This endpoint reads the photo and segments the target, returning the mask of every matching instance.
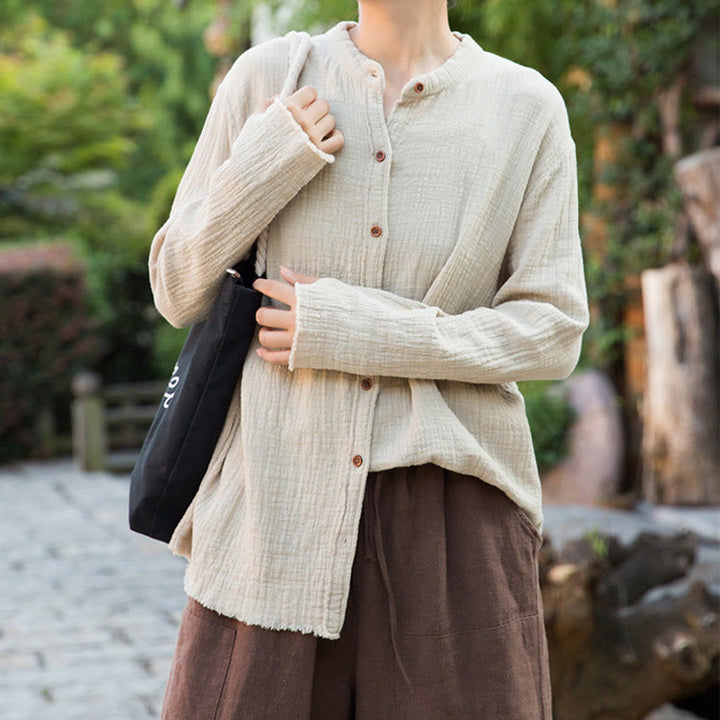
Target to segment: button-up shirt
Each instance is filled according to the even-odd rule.
[[[244,256],[263,229],[267,227],[267,277],[280,280],[279,264],[320,279],[296,285],[296,330],[288,367],[267,363],[253,351],[259,344],[256,332],[212,461],[196,496],[169,543],[173,551],[188,558],[185,586],[188,594],[218,612],[267,628],[297,630],[337,639],[343,622],[367,472],[431,462],[500,487],[542,529],[541,489],[519,379],[563,379],[574,369],[589,316],[578,227],[575,149],[561,95],[541,74],[483,50],[468,34],[455,33],[460,45],[441,66],[408,81],[385,120],[383,66],[362,54],[348,35],[349,22],[343,22],[315,37],[298,81],[328,100],[346,144],[333,157],[316,148],[279,98],[264,113],[254,111],[260,101],[279,92],[288,71],[289,37],[272,39],[241,54],[220,86],[167,220],[152,242],[149,265],[155,301],[162,314],[178,328],[205,318],[227,268]]]

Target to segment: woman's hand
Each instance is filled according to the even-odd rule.
[[[256,320],[261,327],[259,331],[259,339],[262,346],[256,350],[257,354],[268,362],[287,365],[289,361],[290,351],[294,339],[296,317],[295,313],[296,297],[294,286],[295,282],[308,283],[314,282],[317,278],[297,273],[280,265],[280,274],[289,284],[263,278],[258,278],[253,284],[254,289],[290,307],[286,310],[265,306],[261,307],[256,314]]]
[[[335,127],[335,118],[330,112],[330,106],[327,100],[318,98],[316,90],[309,86],[304,86],[288,97],[284,103],[295,119],[316,147],[329,154],[333,154],[342,148],[344,144],[344,137],[341,131]],[[264,112],[272,103],[277,96],[259,102],[256,112]]]

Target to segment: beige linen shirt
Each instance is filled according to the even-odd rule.
[[[541,489],[523,399],[516,380],[566,378],[576,365],[589,316],[578,224],[575,150],[564,104],[556,88],[535,71],[484,51],[469,35],[455,33],[462,42],[442,66],[408,81],[386,122],[383,110],[383,68],[356,48],[343,22],[314,38],[298,84],[311,85],[328,101],[347,142],[334,157],[317,150],[279,99],[263,113],[253,112],[259,100],[278,94],[288,70],[289,37],[272,39],[241,54],[220,86],[167,220],[153,240],[148,264],[156,305],[171,324],[181,327],[204,319],[228,268],[247,253],[258,234],[269,224],[267,276],[279,280],[279,264],[321,278],[313,284],[297,284],[297,329],[289,366],[270,365],[256,355],[256,333],[211,464],[196,496],[169,543],[173,551],[188,558],[184,589],[203,605],[251,624],[337,638],[343,622],[367,472],[431,462],[500,487],[542,529]]]

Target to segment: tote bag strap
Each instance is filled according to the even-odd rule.
[[[304,66],[311,44],[310,35],[305,32],[294,32],[288,33],[291,41],[289,53],[289,61],[288,72],[282,89],[279,95],[280,100],[284,100],[295,91],[299,76]],[[267,247],[269,232],[269,226],[262,230],[256,242],[255,259],[255,272],[258,277],[262,276],[266,269]]]

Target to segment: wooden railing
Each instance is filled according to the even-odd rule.
[[[73,454],[79,467],[85,471],[129,472],[134,465],[142,443],[153,419],[166,386],[166,381],[120,383],[103,387],[98,375],[84,371],[73,379]]]

